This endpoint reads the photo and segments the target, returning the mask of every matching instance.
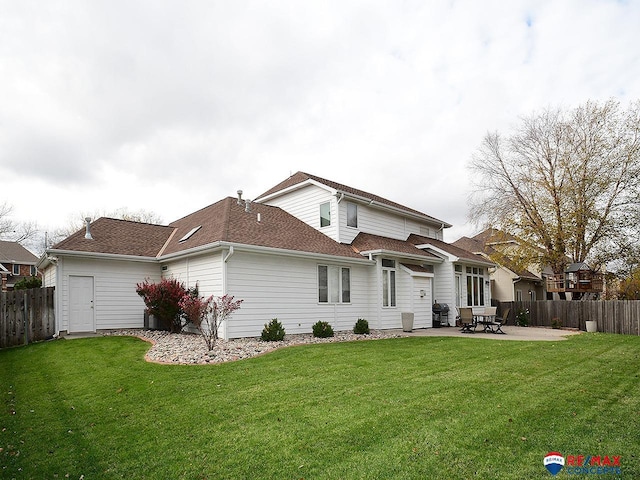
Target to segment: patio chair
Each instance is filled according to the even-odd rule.
[[[460,313],[460,321],[462,325],[461,333],[475,333],[475,326],[476,328],[475,318],[473,314],[472,308],[466,307],[462,307],[459,309]]]
[[[493,328],[496,324],[496,315],[497,307],[485,307],[483,317],[483,323],[482,321],[484,327],[483,331],[485,332],[490,331],[491,333],[495,333]]]
[[[510,308],[506,308],[502,313],[502,317],[497,317],[496,315],[495,322],[496,328],[493,333],[500,334],[505,334],[501,327],[504,325],[506,325],[510,311]]]

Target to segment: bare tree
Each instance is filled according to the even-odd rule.
[[[470,163],[475,185],[471,201],[470,216],[474,221],[502,229],[522,239],[524,247],[557,273],[563,272],[568,259],[574,262],[589,261],[598,265],[620,256],[623,248],[638,232],[638,224],[629,221],[638,217],[640,194],[640,102],[636,101],[623,111],[618,101],[610,100],[603,103],[590,101],[572,110],[550,109],[538,114],[523,118],[515,133],[505,137],[497,133],[488,133]]]
[[[21,243],[34,239],[38,233],[37,222],[17,222],[13,220],[11,216],[13,209],[12,205],[11,205],[6,202],[0,204],[0,239],[4,239]]]

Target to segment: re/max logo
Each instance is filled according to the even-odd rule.
[[[620,462],[621,456],[605,456],[573,455],[568,455],[566,458],[566,466],[597,466],[616,467],[620,467]]]

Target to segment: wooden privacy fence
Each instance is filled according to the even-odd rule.
[[[500,302],[500,312],[507,308],[511,308],[509,316],[509,324],[513,325],[518,312],[528,310],[529,325],[551,327],[558,322],[562,327],[586,330],[585,322],[591,320],[596,321],[598,332],[634,335],[640,335],[640,301],[632,300],[582,301],[550,300],[541,301]]]
[[[0,348],[26,344],[46,339],[55,334],[54,294],[54,287],[4,292],[0,293]]]

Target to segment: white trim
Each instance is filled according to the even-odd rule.
[[[384,256],[389,256],[397,258],[404,258],[421,261],[425,263],[443,263],[445,260],[435,257],[417,254],[412,254],[390,250],[380,249],[375,250],[363,251],[359,253],[364,256],[368,256],[372,255],[377,256],[383,255]]]

